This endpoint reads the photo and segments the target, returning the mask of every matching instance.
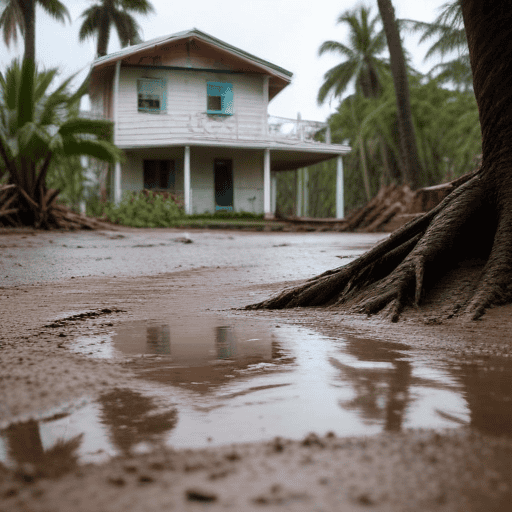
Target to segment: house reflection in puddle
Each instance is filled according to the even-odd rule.
[[[115,352],[131,357],[128,363],[143,380],[187,388],[200,393],[207,393],[224,384],[239,380],[244,380],[246,370],[251,369],[251,375],[273,371],[292,362],[293,358],[284,355],[274,334],[263,323],[239,322],[229,325],[224,319],[213,317],[188,317],[175,320],[171,325],[158,322],[137,322],[127,323],[119,327],[112,339],[112,346]]]
[[[169,355],[171,354],[170,337],[170,330],[168,325],[163,325],[159,326],[147,326],[147,344],[148,352],[156,354]]]

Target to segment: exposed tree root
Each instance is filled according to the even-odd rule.
[[[37,229],[115,229],[110,225],[92,218],[72,212],[69,208],[56,202],[59,191],[52,188],[39,194],[40,199],[39,203],[29,196],[26,191],[13,184],[0,185],[0,226],[8,226],[12,227],[31,226]]]
[[[447,272],[465,261],[483,257],[487,262],[473,294],[460,302],[451,304],[452,315],[456,313],[472,319],[479,319],[488,307],[512,301],[512,226],[511,213],[499,211],[493,186],[482,169],[454,182],[455,188],[437,207],[394,232],[391,236],[357,259],[345,266],[328,271],[297,287],[285,291],[277,296],[257,304],[247,306],[247,309],[276,309],[298,307],[325,306],[342,307],[351,311],[372,315],[381,312],[396,322],[405,308],[411,306],[419,307],[427,291]]]

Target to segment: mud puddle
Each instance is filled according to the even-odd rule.
[[[402,344],[347,337],[334,339],[302,327],[252,319],[182,316],[168,320],[125,323],[111,335],[78,338],[73,349],[89,357],[118,359],[138,376],[133,387],[114,389],[93,401],[68,405],[67,410],[38,421],[33,420],[13,425],[0,432],[0,460],[8,465],[31,463],[57,467],[79,462],[99,462],[116,455],[147,452],[163,445],[176,448],[197,447],[271,439],[277,436],[298,439],[313,431],[322,434],[332,430],[337,436],[370,435],[383,431],[398,431],[408,428],[454,428],[466,425],[491,434],[509,435],[512,422],[512,362],[507,359],[479,359],[460,364],[433,360]]]

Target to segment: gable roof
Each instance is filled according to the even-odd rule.
[[[274,96],[290,83],[293,73],[287,70],[253,55],[218,39],[195,28],[179,32],[169,35],[160,37],[135,45],[124,48],[119,51],[98,58],[94,60],[91,67],[91,71],[106,66],[114,64],[117,61],[137,54],[141,54],[149,51],[153,51],[159,47],[180,41],[186,41],[199,40],[215,48],[222,53],[226,53],[236,60],[248,64],[256,71],[270,76],[270,97]]]

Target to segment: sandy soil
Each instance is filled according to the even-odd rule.
[[[319,432],[296,442],[278,438],[268,442],[197,450],[162,450],[157,453],[117,458],[104,464],[80,466],[68,459],[47,464],[26,464],[10,469],[0,465],[0,511],[34,511],[273,510],[321,511],[350,510],[510,510],[512,487],[512,440],[483,434],[464,428],[442,432],[415,430],[349,439]],[[435,304],[441,288],[434,289],[423,310],[408,312],[398,325],[379,318],[368,319],[335,311],[311,310],[248,312],[237,309],[267,297],[291,283],[277,282],[264,266],[242,264],[253,255],[241,241],[238,256],[220,263],[212,256],[182,270],[177,268],[144,276],[144,271],[123,276],[118,267],[107,270],[105,276],[83,271],[83,259],[68,264],[71,275],[56,274],[46,278],[39,268],[31,279],[25,281],[17,266],[34,264],[21,259],[24,247],[32,259],[42,257],[38,250],[64,240],[65,235],[4,231],[0,236],[1,253],[0,270],[5,277],[0,293],[0,428],[32,418],[47,417],[51,409],[62,410],[62,404],[105,391],[136,377],[118,362],[88,359],[68,350],[76,335],[107,332],[123,321],[156,318],[173,308],[195,308],[237,316],[246,315],[311,326],[323,334],[349,333],[411,345],[434,358],[455,358],[460,361],[512,355],[512,307],[492,309],[481,321],[465,324],[455,319],[444,320],[446,313]],[[183,234],[172,230],[140,233],[127,229],[122,236],[150,239],[179,237]],[[465,269],[448,283],[452,295],[475,269]],[[275,250],[283,241],[276,235],[266,250],[272,259],[287,256]],[[303,259],[289,252],[288,264],[292,267]],[[294,270],[281,275],[296,279]],[[105,240],[113,239],[117,234],[103,234]],[[218,233],[228,241],[231,233]],[[331,260],[319,262],[328,268]],[[312,266],[310,273],[323,270]],[[51,266],[39,258],[36,263]],[[71,238],[77,244],[80,234]]]

